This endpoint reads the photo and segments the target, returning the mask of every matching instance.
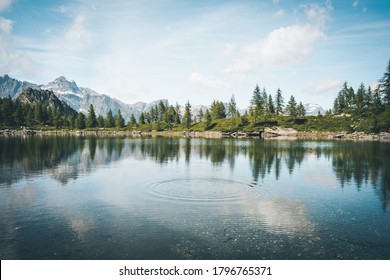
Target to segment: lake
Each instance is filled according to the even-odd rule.
[[[164,138],[77,137],[32,136],[28,137],[0,137],[0,259],[204,259],[390,259],[390,143],[376,142],[239,139]]]

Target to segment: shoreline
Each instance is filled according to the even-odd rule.
[[[351,133],[343,132],[303,132],[290,128],[268,127],[260,132],[234,132],[230,133],[219,131],[207,131],[203,132],[199,131],[141,131],[119,130],[107,130],[103,129],[89,130],[70,130],[66,129],[52,130],[36,130],[27,128],[15,129],[0,129],[0,136],[31,136],[35,135],[48,136],[130,136],[136,137],[149,136],[177,137],[188,138],[238,138],[243,139],[247,138],[268,139],[292,139],[290,140],[299,139],[328,140],[348,140],[371,141],[390,141],[390,133],[384,132],[377,134],[372,133],[368,134],[363,132],[355,132]]]

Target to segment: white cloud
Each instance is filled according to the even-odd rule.
[[[312,93],[322,93],[327,92],[331,90],[338,89],[343,85],[344,81],[340,79],[334,78],[327,78],[327,79],[315,82],[308,85],[304,90],[305,92]]]
[[[6,19],[2,17],[0,17],[0,33],[10,34],[12,30],[13,22],[13,21]]]
[[[77,16],[74,21],[73,25],[66,31],[66,39],[72,41],[81,41],[88,42],[91,38],[91,34],[87,29],[84,22],[85,22],[85,18],[82,16]]]
[[[189,81],[190,81],[195,84],[199,85],[205,88],[219,90],[226,90],[230,88],[230,83],[213,78],[210,78],[203,75],[197,72],[193,72],[189,77]]]
[[[14,43],[12,36],[12,31],[13,21],[0,17],[0,74],[21,73],[25,75],[33,75],[33,70],[32,63],[28,56],[23,53],[19,51],[15,48]],[[5,3],[1,3],[1,7],[3,7]]]
[[[29,57],[23,53],[15,49],[12,38],[6,34],[0,34],[0,74],[20,74],[28,76],[32,76],[34,73],[33,65]]]
[[[241,56],[234,61],[233,66],[228,68],[233,72],[248,72],[264,65],[279,65],[301,63],[306,61],[310,57],[314,50],[316,43],[327,38],[324,31],[326,23],[330,20],[330,15],[333,9],[330,1],[326,1],[325,5],[313,4],[305,4],[299,5],[295,12],[301,12],[301,17],[306,23],[297,24],[278,28],[271,31],[267,36],[262,39],[242,47],[243,52]],[[273,15],[281,17],[285,14],[284,10],[280,10]]]
[[[257,58],[258,63],[265,63],[273,65],[304,62],[309,57],[313,50],[314,44],[320,39],[325,38],[325,34],[318,27],[307,24],[305,25],[296,25],[279,28],[273,31],[262,41],[253,44],[245,48],[246,52]]]
[[[300,8],[304,8],[305,14],[310,23],[315,25],[321,28],[331,19],[330,15],[333,10],[333,7],[330,1],[327,1],[324,6],[317,4],[304,4],[300,5]]]
[[[0,12],[2,12],[8,9],[11,5],[14,0],[0,0]]]

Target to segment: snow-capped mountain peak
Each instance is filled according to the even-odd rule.
[[[80,92],[80,89],[74,81],[70,81],[65,78],[64,76],[60,76],[52,82],[51,82],[45,86],[42,86],[42,89],[51,90],[58,94],[65,93],[74,93],[76,94]]]
[[[312,103],[306,103],[305,105],[304,103],[305,112],[306,110],[306,115],[309,116],[318,115],[318,111],[319,112],[323,115],[325,114],[325,111],[320,105]]]

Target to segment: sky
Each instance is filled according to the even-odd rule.
[[[188,100],[192,105],[210,105],[213,100],[228,102],[234,93],[238,107],[243,108],[249,106],[253,91],[257,84],[273,96],[280,87],[286,103],[292,94],[301,103],[316,103],[329,110],[344,81],[356,89],[362,82],[367,86],[375,86],[385,71],[390,58],[390,1],[366,0],[310,1],[270,0],[214,1],[161,0],[139,1],[113,0],[73,0],[69,1],[29,0],[0,0],[0,75],[7,74],[14,78],[40,84],[46,84],[61,76],[74,81],[80,86],[90,88],[130,104],[140,101],[149,102],[166,97],[172,105],[177,102],[183,106]]]

